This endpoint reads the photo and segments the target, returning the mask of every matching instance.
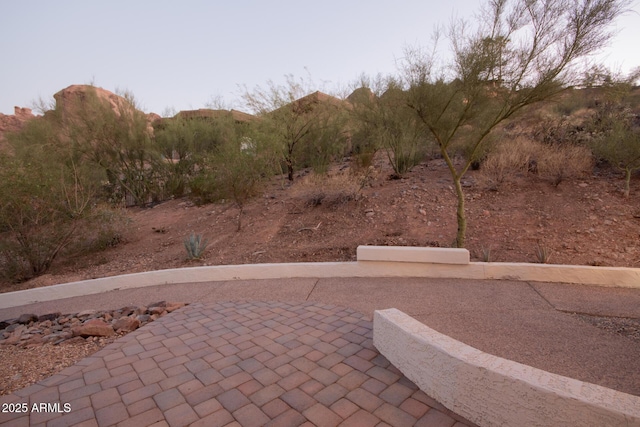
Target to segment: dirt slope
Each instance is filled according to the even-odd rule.
[[[456,232],[455,199],[448,170],[442,160],[432,160],[419,165],[402,180],[389,180],[391,171],[384,157],[377,158],[375,171],[356,199],[345,196],[353,193],[354,182],[339,180],[330,185],[311,185],[307,176],[302,176],[292,186],[281,177],[273,178],[262,196],[251,201],[244,210],[242,231],[236,232],[238,210],[230,203],[195,205],[188,199],[172,200],[147,209],[135,208],[129,210],[130,224],[123,234],[124,242],[111,249],[58,263],[49,274],[17,286],[11,286],[11,290],[142,271],[190,266],[253,263],[355,260],[357,245],[404,245],[451,246]],[[640,205],[640,186],[636,178],[632,183],[631,198],[623,199],[619,190],[622,179],[612,172],[600,171],[585,179],[564,181],[557,187],[531,174],[514,177],[494,192],[483,187],[477,171],[470,171],[463,181],[467,196],[468,246],[474,260],[482,260],[489,248],[491,261],[516,262],[537,262],[536,250],[539,245],[550,250],[550,263],[639,267]],[[187,261],[183,241],[190,233],[203,234],[211,242],[201,261]],[[347,173],[348,163],[335,166],[333,174]]]

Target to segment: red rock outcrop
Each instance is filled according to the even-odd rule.
[[[127,102],[124,98],[104,89],[88,85],[72,85],[52,95],[56,102],[56,107],[66,113],[71,111],[78,106],[82,106],[88,100],[92,93],[99,99],[108,102],[116,114],[119,114],[120,110]]]
[[[30,120],[36,117],[29,108],[22,108],[15,106],[14,109],[14,115],[5,115],[0,112],[0,148],[3,148],[4,134],[8,132],[15,132],[21,130],[25,123]]]
[[[62,110],[63,117],[73,114],[74,109],[80,108],[84,108],[90,97],[95,96],[100,100],[107,102],[118,116],[123,112],[129,110],[131,106],[127,99],[123,97],[101,88],[89,85],[72,85],[52,95],[56,102],[56,108]],[[153,113],[145,114],[148,124],[147,129],[151,135],[153,131],[152,123],[161,117],[157,114]]]

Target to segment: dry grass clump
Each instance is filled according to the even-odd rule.
[[[522,137],[518,137],[510,141],[502,140],[495,145],[482,164],[482,173],[481,177],[488,188],[495,189],[506,180],[510,177],[520,173],[527,172],[535,163],[535,159],[538,148],[536,143],[529,139]]]
[[[537,166],[539,175],[544,178],[549,179],[554,186],[558,186],[563,181],[570,178],[577,178],[583,176],[591,171],[593,167],[593,157],[591,151],[587,148],[583,146],[567,144],[559,145],[541,145],[542,148],[538,154]]]
[[[541,178],[550,180],[555,187],[566,179],[580,177],[590,172],[593,166],[593,157],[591,152],[587,147],[571,144],[546,144],[521,136],[511,140],[502,140],[495,145],[482,164],[482,170],[481,179],[489,189],[495,189],[504,182],[517,174],[528,173],[538,174]]]
[[[354,200],[358,200],[361,192],[367,182],[368,178],[368,174],[355,174],[348,171],[341,171],[336,173],[322,174],[317,174],[313,173],[306,176],[299,180],[291,189],[291,193],[294,198],[301,199],[308,205],[313,206],[342,204]]]

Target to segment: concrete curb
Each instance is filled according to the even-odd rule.
[[[567,283],[620,287],[640,288],[640,268],[574,266],[545,264],[511,263],[485,263],[451,264],[416,262],[405,257],[408,252],[392,247],[387,247],[386,254],[393,254],[390,261],[369,261],[313,263],[290,263],[235,265],[200,267],[160,270],[94,279],[0,294],[0,309],[77,296],[101,293],[113,290],[170,284],[239,280],[293,278],[370,277],[425,277],[429,278],[494,279]]]
[[[603,387],[554,374],[485,353],[437,332],[396,309],[374,311],[374,345],[388,360],[427,394],[454,412],[481,426],[640,426],[640,398]]]

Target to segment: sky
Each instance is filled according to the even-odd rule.
[[[205,108],[216,98],[228,106],[242,109],[241,96],[245,85],[250,91],[257,87],[265,88],[269,80],[282,85],[287,74],[315,82],[317,88],[329,91],[344,91],[364,73],[370,75],[395,73],[406,46],[428,46],[436,25],[446,25],[455,17],[471,19],[480,6],[480,1],[468,0],[429,1],[423,0],[351,0],[191,1],[140,0],[80,1],[0,1],[0,113],[13,114],[14,106],[31,107],[41,100],[50,103],[55,93],[72,84],[92,84],[110,91],[126,90],[132,93],[144,111],[166,115],[171,111]],[[619,33],[599,58],[608,66],[625,72],[640,65],[640,4],[636,2],[632,11],[618,20],[614,29]]]

